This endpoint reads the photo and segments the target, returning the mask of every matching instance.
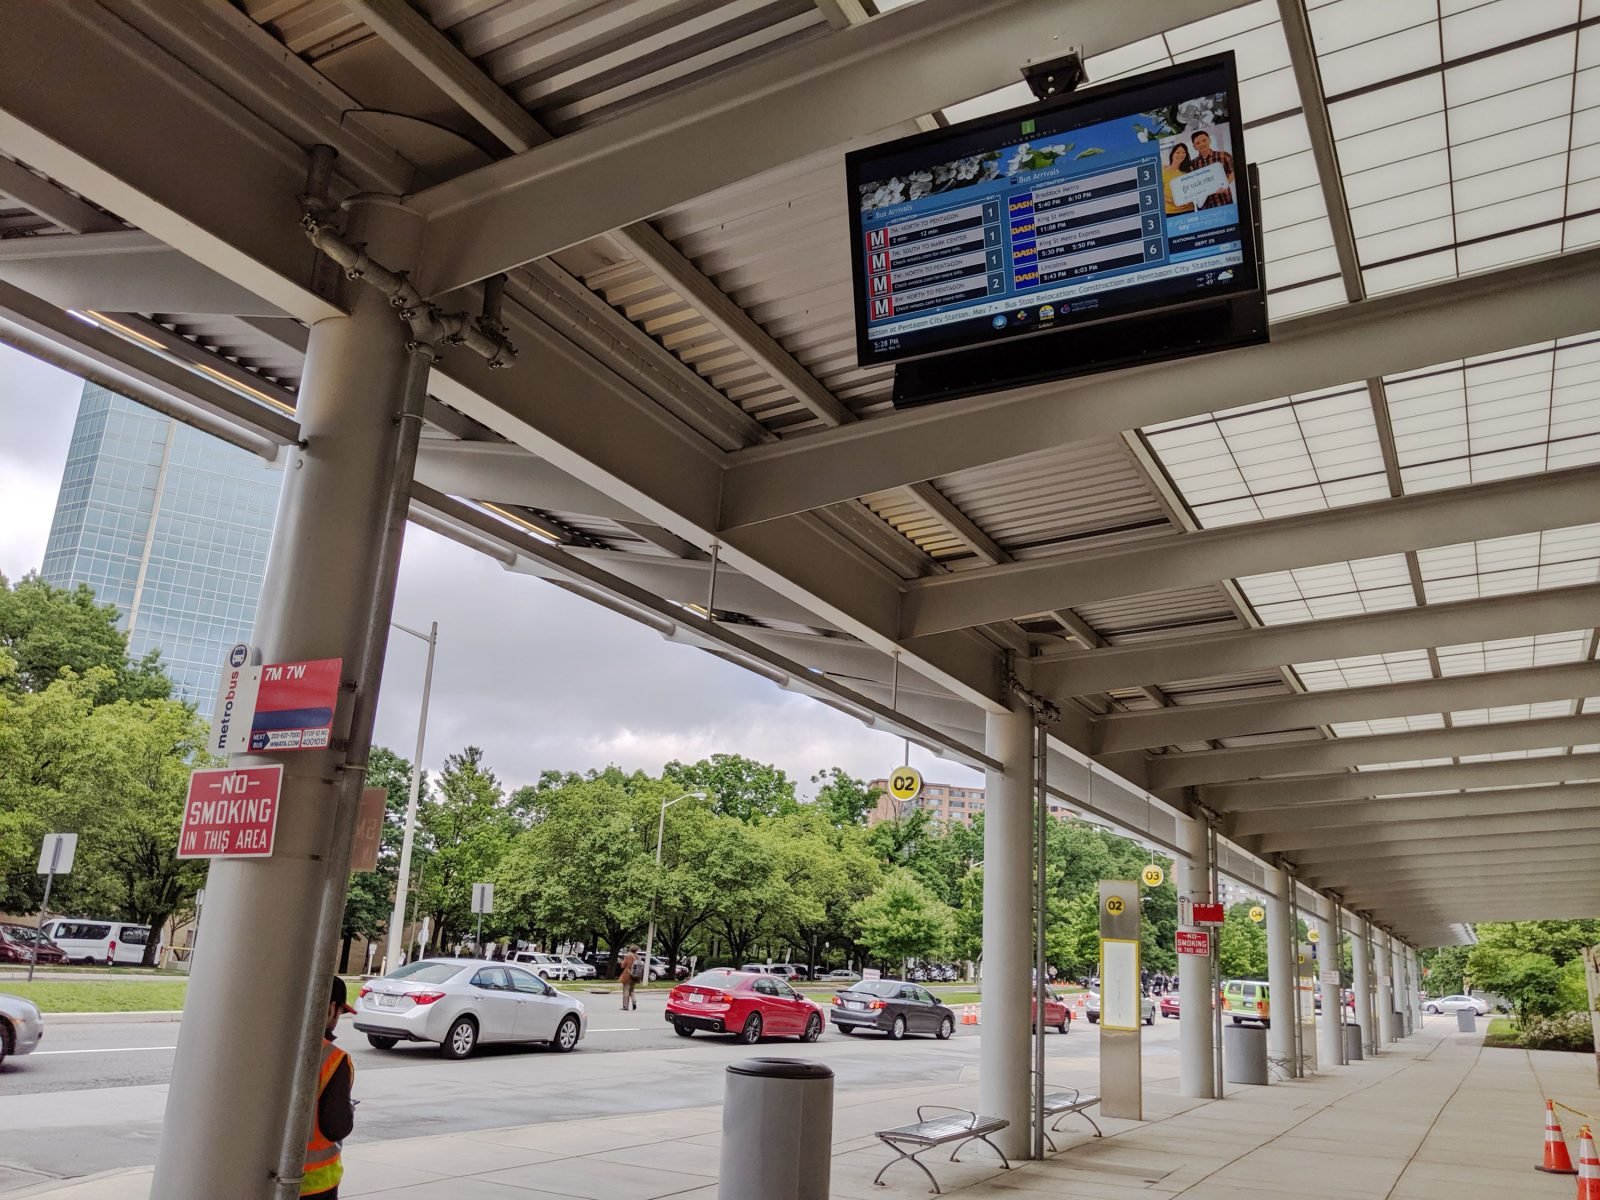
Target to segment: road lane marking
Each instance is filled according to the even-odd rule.
[[[590,1026],[589,1033],[614,1032],[630,1032],[639,1031],[644,1027],[594,1027]]]
[[[105,1048],[35,1051],[30,1056],[35,1057],[49,1055],[71,1055],[160,1051],[175,1050],[177,1046],[150,1046],[115,1048]]]

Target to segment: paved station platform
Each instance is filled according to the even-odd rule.
[[[1059,1153],[1003,1171],[982,1146],[952,1165],[944,1154],[927,1155],[946,1193],[978,1200],[1128,1200],[1134,1197],[1180,1197],[1191,1200],[1468,1200],[1570,1200],[1574,1181],[1538,1173],[1545,1096],[1591,1113],[1600,1111],[1594,1061],[1590,1055],[1484,1049],[1483,1034],[1458,1034],[1453,1020],[1433,1016],[1418,1031],[1373,1059],[1268,1087],[1236,1087],[1220,1102],[1179,1098],[1175,1059],[1146,1060],[1145,1122],[1099,1118],[1107,1137],[1094,1140],[1085,1122],[1069,1117],[1056,1137]],[[553,1196],[592,1200],[712,1200],[718,1193],[721,1111],[714,1105],[615,1118],[545,1123],[437,1137],[351,1142],[341,1196],[377,1200],[539,1200]],[[873,1138],[874,1130],[911,1119],[917,1104],[976,1104],[976,1072],[968,1067],[955,1084],[852,1091],[835,1112],[832,1195],[847,1200],[928,1194],[925,1178],[908,1166],[892,1168],[882,1188],[870,1182],[891,1153]],[[11,1193],[63,1200],[147,1200],[150,1172],[139,1169]],[[1095,1087],[1096,1066],[1082,1059],[1051,1062],[1052,1085]],[[1575,1140],[1578,1118],[1571,1118],[1566,1131]]]

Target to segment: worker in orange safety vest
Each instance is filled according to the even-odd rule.
[[[353,1104],[351,1096],[354,1072],[353,1062],[347,1053],[335,1045],[336,1029],[340,1015],[356,1011],[347,1003],[347,989],[343,979],[335,975],[328,1007],[319,1076],[318,1096],[311,1133],[306,1148],[300,1195],[320,1197],[324,1200],[337,1200],[339,1184],[343,1175],[341,1152],[342,1142],[353,1130]]]

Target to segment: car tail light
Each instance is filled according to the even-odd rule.
[[[371,992],[371,988],[368,986],[362,986],[358,993],[358,999],[366,996]]]
[[[843,999],[838,995],[833,995],[831,1002],[834,1006],[842,1006],[844,1003]]]
[[[872,1010],[881,1010],[887,1007],[885,1002],[881,999],[874,999],[869,1006]]]
[[[726,1005],[734,1003],[734,996],[725,992],[721,992],[708,997],[708,1002],[710,1003]]]
[[[423,991],[409,994],[414,1004],[419,1006],[431,1004],[443,998],[447,994],[440,991]]]

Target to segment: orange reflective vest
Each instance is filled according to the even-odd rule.
[[[323,1135],[314,1110],[312,1131],[306,1147],[301,1190],[301,1195],[314,1195],[330,1191],[338,1186],[343,1174],[340,1143],[329,1140]],[[347,1053],[329,1041],[325,1041],[319,1072],[318,1099],[336,1072],[348,1062],[353,1076],[354,1067]]]

